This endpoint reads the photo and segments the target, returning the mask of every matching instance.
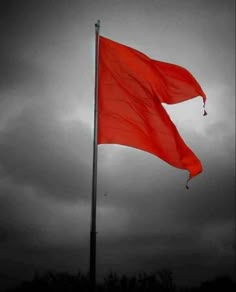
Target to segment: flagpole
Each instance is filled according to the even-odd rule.
[[[97,131],[97,118],[98,120],[97,114],[98,92],[98,67],[99,47],[99,43],[100,23],[99,19],[95,25],[95,76],[94,109],[94,126],[93,149],[93,167],[92,186],[92,190],[91,213],[91,220],[90,243],[90,279],[91,291],[95,291],[96,287],[96,208],[97,186]]]

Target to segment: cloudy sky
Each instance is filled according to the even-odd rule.
[[[173,106],[165,106],[184,140],[201,160],[204,172],[190,182],[190,191],[185,189],[187,172],[174,168],[152,155],[135,149],[113,145],[99,145],[98,161],[97,258],[98,278],[112,270],[121,273],[134,273],[139,271],[154,272],[162,268],[172,269],[177,283],[192,284],[219,275],[233,272],[234,258],[235,200],[234,196],[235,172],[235,7],[234,0],[218,1],[214,0],[142,0],[112,0],[83,1],[73,0],[42,1],[30,0],[1,0],[0,5],[0,232],[0,288],[5,287],[32,276],[33,271],[42,272],[46,270],[75,272],[79,269],[84,272],[88,272],[91,190],[94,82],[94,23],[100,18],[102,35],[132,47],[155,59],[181,65],[191,71],[201,85],[207,96],[207,116],[203,118],[202,99],[198,98]]]

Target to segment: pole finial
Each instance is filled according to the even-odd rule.
[[[100,26],[100,20],[97,20],[97,23],[95,23],[96,32],[99,32]]]

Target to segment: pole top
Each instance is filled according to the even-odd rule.
[[[100,26],[100,20],[97,20],[97,24],[96,22],[95,25],[96,32],[99,32]]]

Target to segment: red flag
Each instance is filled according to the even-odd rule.
[[[193,76],[185,69],[179,66],[158,61],[153,60],[137,50],[131,48],[100,36],[99,40],[98,103],[98,144],[119,144],[137,148],[155,155],[175,167],[188,170],[189,174],[189,179],[203,171],[200,161],[184,142],[178,132],[161,103],[173,104],[187,100],[197,96],[201,96],[205,104],[206,97],[200,86]]]

